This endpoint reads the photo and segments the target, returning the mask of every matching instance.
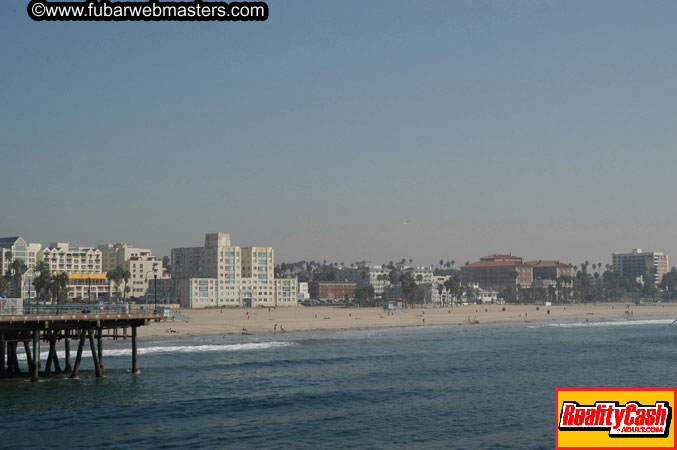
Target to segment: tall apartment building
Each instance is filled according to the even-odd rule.
[[[12,237],[0,238],[0,276],[7,274],[11,263],[15,260],[22,260],[26,266],[27,270],[22,277],[20,292],[16,292],[16,287],[10,284],[10,292],[12,296],[24,298],[34,298],[36,294],[33,282],[35,275],[34,269],[37,262],[40,250],[42,245],[38,243],[28,243],[20,236]]]
[[[662,280],[663,275],[667,273],[669,265],[668,256],[661,252],[643,252],[642,249],[633,249],[631,253],[612,253],[612,267],[614,272],[617,272],[624,276],[641,277],[646,281],[648,277],[653,277],[654,284],[658,285]]]
[[[185,307],[229,306],[253,307],[258,306],[288,306],[297,304],[297,278],[279,279],[274,278],[274,250],[270,247],[243,247],[232,245],[230,235],[225,233],[212,233],[205,236],[204,247],[173,248],[171,253],[172,267],[171,280],[158,280],[158,292],[163,292],[163,301],[174,302],[179,301]]]
[[[41,251],[39,257],[48,267],[52,274],[66,273],[69,278],[67,287],[71,299],[79,298],[97,300],[110,298],[112,294],[112,288],[111,284],[102,271],[102,253],[97,247],[72,247],[67,243],[52,243]]]
[[[120,266],[124,269],[129,271],[131,277],[128,284],[129,290],[128,297],[138,298],[145,296],[147,293],[154,294],[154,289],[153,283],[156,275],[158,279],[164,279],[169,278],[169,274],[165,270],[162,261],[153,256],[150,249],[137,248],[121,243],[99,245],[98,248],[102,255],[102,272],[105,273]]]

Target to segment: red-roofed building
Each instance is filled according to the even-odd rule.
[[[501,291],[508,287],[515,288],[519,286],[526,288],[531,287],[534,280],[558,280],[562,276],[574,277],[572,265],[552,260],[525,261],[520,257],[509,254],[493,254],[481,258],[477,262],[461,267],[461,282],[465,285],[477,283],[481,288]]]
[[[523,258],[511,255],[512,254],[493,254],[480,258],[480,261],[504,261],[506,262],[511,261],[515,261],[521,263],[523,262]]]
[[[573,271],[573,266],[570,264],[563,263],[559,261],[547,260],[541,260],[537,261],[527,261],[526,264],[533,266],[533,279],[556,280],[563,276],[571,277],[573,279],[574,274]]]
[[[461,267],[461,281],[463,285],[478,284],[483,289],[495,290],[500,292],[507,287],[516,288],[517,286],[530,287],[533,280],[533,268],[531,265],[524,263],[522,258],[510,255],[493,254],[482,258],[477,262]]]

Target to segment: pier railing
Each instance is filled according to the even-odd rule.
[[[75,305],[71,304],[61,305],[19,304],[3,305],[4,300],[0,300],[0,317],[5,316],[32,315],[56,315],[79,314],[147,314],[152,314],[156,312],[154,305],[113,304],[101,304],[85,305],[79,304]]]

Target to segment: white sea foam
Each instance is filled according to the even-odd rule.
[[[674,319],[640,319],[636,320],[627,320],[584,322],[558,323],[552,323],[548,326],[565,328],[574,327],[602,327],[625,326],[657,325],[670,324],[674,323]]]
[[[289,347],[297,344],[293,342],[269,341],[271,342],[264,342],[233,344],[183,345],[138,347],[138,355],[150,354],[171,353],[191,353],[214,352],[225,352],[255,350]],[[124,348],[106,349],[104,345],[104,358],[114,356],[130,356],[132,352],[131,348]],[[91,356],[88,344],[83,350],[83,357]],[[40,351],[41,358],[44,362],[48,357],[48,351]],[[23,353],[18,353],[17,356],[19,360],[25,361],[27,356]],[[62,361],[65,356],[65,351],[58,351],[57,354]],[[75,359],[76,353],[76,348],[71,347],[71,357]],[[44,343],[41,348],[44,349]]]

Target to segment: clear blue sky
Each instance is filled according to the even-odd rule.
[[[39,242],[66,241],[81,245],[123,241],[166,255],[173,246],[201,245],[205,232],[228,231],[237,245],[274,245],[278,262],[305,259],[381,262],[404,257],[428,264],[443,258],[463,262],[497,251],[537,258],[610,263],[610,252],[641,248],[668,252],[676,262],[677,70],[677,1],[341,1],[270,1],[270,20],[256,23],[38,23],[28,19],[25,0],[0,1],[0,234]]]

